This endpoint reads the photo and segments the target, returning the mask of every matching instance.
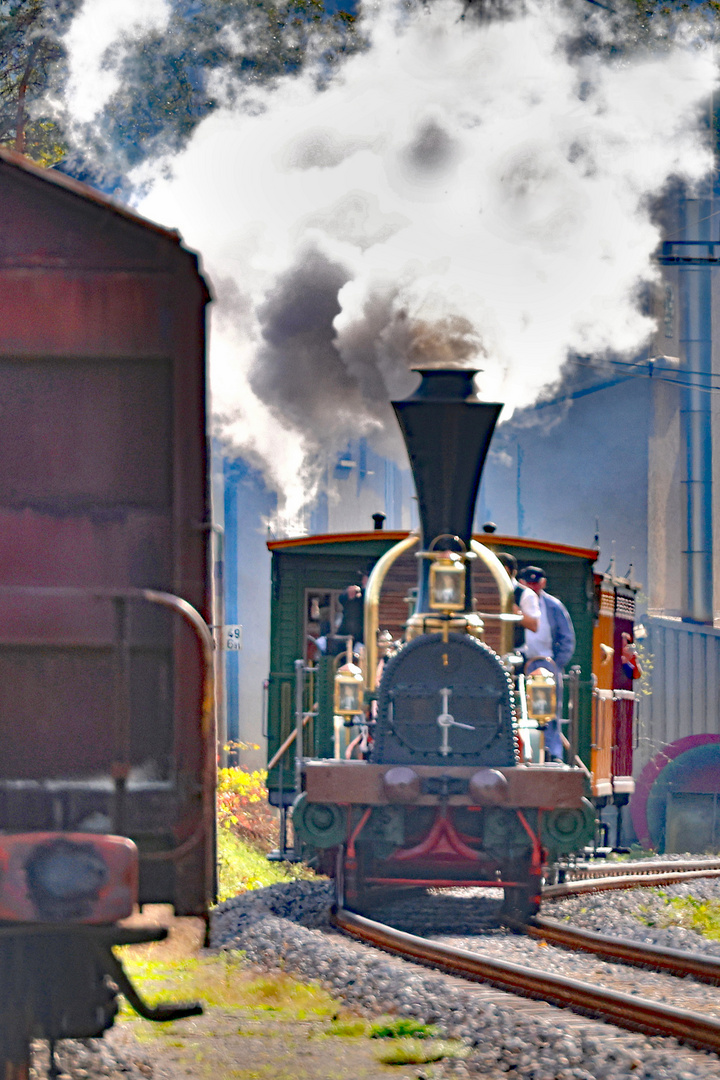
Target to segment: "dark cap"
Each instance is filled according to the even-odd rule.
[[[506,570],[511,576],[517,573],[518,565],[516,558],[512,554],[505,552],[498,552],[497,557]]]
[[[518,579],[521,581],[525,581],[533,583],[537,583],[546,578],[546,574],[542,568],[535,566],[526,566],[518,574]]]

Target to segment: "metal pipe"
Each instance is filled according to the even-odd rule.
[[[580,665],[573,665],[568,676],[569,695],[568,700],[569,737],[570,749],[570,760],[574,761],[578,755],[579,688],[581,669]]]
[[[682,614],[685,619],[701,623],[713,623],[712,510],[712,448],[711,425],[712,331],[712,281],[710,266],[700,262],[683,267],[679,274],[680,292],[680,347],[687,371],[687,386],[683,389],[680,416],[682,438],[685,450],[685,466],[682,484],[685,491],[685,548],[683,553],[682,596]],[[684,206],[684,240],[689,241],[711,241],[712,199],[686,199]]]
[[[302,788],[303,764],[303,738],[304,716],[303,702],[304,694],[304,673],[305,667],[303,659],[296,659],[294,663],[295,677],[295,715],[296,719],[295,744],[295,770],[296,790],[297,794],[301,794]]]
[[[287,809],[284,798],[284,767],[281,759],[279,767],[279,791],[280,813],[280,841],[279,845],[281,858],[285,858],[286,848],[287,824]]]
[[[227,767],[229,762],[228,744],[229,738],[227,708],[227,668],[233,653],[217,648],[214,652],[215,707],[218,749],[218,760],[222,767]],[[212,616],[213,624],[221,633],[226,620],[225,603],[226,588],[225,533],[219,526],[214,525],[209,529],[210,537],[211,563],[213,567],[213,581]],[[232,752],[232,759],[237,765],[237,746]],[[235,737],[239,741],[239,729]],[[238,622],[236,616],[232,622]]]
[[[126,595],[137,591],[145,600],[169,608],[181,616],[194,632],[201,646],[204,662],[203,696],[200,721],[200,730],[204,745],[203,790],[203,823],[206,840],[204,854],[205,881],[211,884],[206,900],[209,906],[215,901],[217,894],[217,865],[215,857],[217,817],[215,792],[217,784],[217,726],[214,653],[215,645],[212,634],[201,614],[188,602],[180,597],[160,590],[143,589],[126,591]]]
[[[297,731],[295,728],[281,745],[267,765],[267,772],[270,772],[278,763],[292,744],[294,743],[297,737]],[[305,714],[303,720],[303,726],[308,723],[309,719],[317,715],[312,711]]]
[[[41,598],[60,597],[83,599],[90,597],[101,600],[120,601],[144,600],[170,609],[180,615],[193,630],[201,646],[204,663],[203,694],[200,722],[204,761],[203,774],[203,829],[207,842],[205,846],[205,881],[212,883],[206,899],[208,906],[214,902],[216,894],[215,829],[216,825],[216,807],[215,798],[217,763],[217,742],[215,686],[214,679],[214,641],[211,631],[200,613],[187,601],[173,594],[159,590],[139,588],[116,589],[110,588],[83,588],[63,586],[0,586],[0,595],[36,596]]]
[[[514,607],[514,589],[511,581],[503,565],[494,552],[486,546],[473,539],[470,546],[472,550],[479,558],[491,575],[498,591],[499,597],[501,614],[512,614]],[[511,652],[514,638],[515,622],[501,622],[501,638],[500,653],[505,654]]]
[[[377,637],[379,626],[379,605],[381,589],[387,574],[393,564],[399,557],[419,544],[419,536],[411,533],[407,538],[397,543],[380,557],[373,568],[366,586],[364,609],[364,634],[366,654],[365,686],[367,691],[372,692],[376,689],[377,657]]]

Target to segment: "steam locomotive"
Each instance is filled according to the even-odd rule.
[[[632,789],[633,690],[622,686],[621,652],[605,641],[632,629],[633,584],[592,571],[598,552],[490,535],[481,543],[472,536],[473,514],[482,468],[501,406],[476,400],[472,370],[422,370],[419,387],[409,399],[393,403],[408,448],[418,499],[420,534],[360,534],[270,542],[273,555],[272,669],[269,681],[270,798],[283,809],[291,804],[296,847],[335,876],[340,899],[361,910],[372,892],[397,887],[485,886],[504,889],[502,913],[507,920],[523,919],[538,909],[541,879],[549,862],[583,849],[595,841],[599,807],[613,801],[619,814]],[[538,741],[556,702],[528,711],[529,685],[515,678],[509,664],[514,624],[512,583],[493,550],[499,544],[525,563],[541,561],[572,614],[577,633],[576,663],[565,688],[564,715],[571,714],[566,765],[543,763]],[[321,604],[333,598],[333,585],[364,560],[371,568],[365,594],[364,673],[349,657],[308,656],[305,644]],[[396,642],[386,656],[378,656],[379,630]],[[551,678],[538,690],[554,695],[559,689]],[[591,671],[609,656],[611,670]],[[347,756],[352,745],[363,748],[359,759]],[[410,599],[411,613],[403,618],[402,598]],[[300,598],[302,618],[291,620]],[[292,675],[286,660],[296,648]]]
[[[68,178],[0,149],[0,379],[3,419],[0,429],[0,851],[0,1073],[8,1080],[27,1080],[31,1038],[97,1037],[113,1022],[120,990],[145,1017],[162,1020],[199,1011],[197,1006],[150,1008],[136,994],[112,946],[162,937],[162,931],[122,925],[138,903],[171,903],[178,914],[205,915],[215,893],[214,801],[215,745],[210,590],[205,405],[204,309],[209,297],[194,254],[183,247],[177,234],[146,221]]]

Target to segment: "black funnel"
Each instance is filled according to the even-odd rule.
[[[405,439],[416,488],[423,550],[440,534],[458,535],[469,549],[478,488],[489,445],[503,404],[478,402],[472,382],[477,371],[469,369],[416,369],[422,377],[420,385],[409,398],[392,403]]]

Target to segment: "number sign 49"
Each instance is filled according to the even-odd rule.
[[[225,625],[222,629],[222,647],[228,650],[240,650],[242,647],[242,625]]]

